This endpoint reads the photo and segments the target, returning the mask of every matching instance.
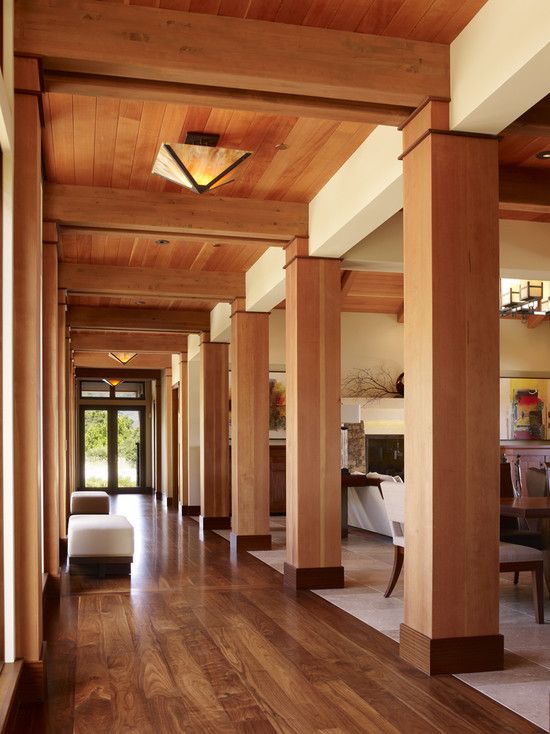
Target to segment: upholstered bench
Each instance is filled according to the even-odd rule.
[[[72,515],[93,514],[97,515],[104,514],[109,514],[110,508],[109,501],[109,497],[107,493],[103,491],[87,491],[72,492],[70,503],[70,511]]]
[[[90,574],[102,577],[107,574],[116,575],[125,575],[130,574],[134,550],[134,529],[126,517],[119,515],[73,515],[69,518],[68,533],[68,548],[69,570],[71,574]]]

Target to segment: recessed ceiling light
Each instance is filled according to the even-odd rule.
[[[545,150],[537,153],[536,156],[539,159],[550,159],[550,150]]]
[[[288,149],[288,145],[284,143],[280,143],[280,144],[275,145],[275,148],[280,151],[283,151]]]
[[[166,245],[170,243],[170,240],[166,239],[157,239],[156,241],[155,239],[155,244],[160,245]]]
[[[143,300],[137,300],[136,303],[138,305],[145,305],[146,302]]]

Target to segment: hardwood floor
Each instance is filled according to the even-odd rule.
[[[542,731],[448,675],[430,679],[399,660],[396,643],[309,592],[285,591],[280,574],[246,553],[231,560],[227,541],[208,530],[201,541],[197,522],[166,509],[149,496],[129,495],[112,499],[112,511],[127,515],[136,528],[137,550],[132,579],[96,579],[63,575],[61,602],[48,605],[46,621],[49,701],[45,707],[21,707],[13,732],[99,734],[124,733],[232,732],[261,734],[269,732],[375,733],[492,732],[518,734]]]

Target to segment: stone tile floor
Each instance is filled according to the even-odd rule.
[[[547,625],[537,625],[534,620],[530,574],[522,574],[518,585],[514,586],[511,574],[501,574],[500,595],[501,631],[505,637],[505,669],[498,672],[458,675],[459,679],[544,729],[549,731],[550,655],[550,612],[547,592],[546,601]],[[346,588],[316,591],[318,595],[395,640],[399,640],[399,626],[403,619],[403,574],[389,600],[383,597],[392,566],[393,550],[391,539],[372,533],[356,532],[352,530],[347,540],[343,541],[343,563],[346,575]],[[273,551],[252,551],[254,556],[282,573],[285,556],[285,541],[284,518],[271,517]],[[224,537],[229,538],[229,531],[217,531]]]

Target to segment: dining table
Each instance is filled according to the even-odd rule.
[[[543,552],[544,560],[544,575],[547,589],[550,593],[550,497],[546,496],[542,497],[532,497],[522,496],[510,498],[500,498],[500,515],[503,517],[511,517],[525,520],[530,519],[540,519],[540,531],[543,536],[544,548]]]

